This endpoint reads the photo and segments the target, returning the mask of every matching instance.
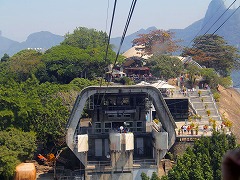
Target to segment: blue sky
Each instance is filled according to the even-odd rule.
[[[25,41],[28,35],[34,32],[45,31],[49,31],[55,34],[62,35],[72,31],[77,27],[83,26],[86,27],[105,31],[106,29],[107,11],[108,13],[107,33],[109,28],[114,0],[0,0],[0,28],[3,36],[20,42]],[[211,0],[142,0],[138,0],[133,15],[127,34],[130,34],[137,31],[142,28],[147,28],[155,25],[158,29],[183,28],[204,17],[208,6]],[[112,37],[121,36],[124,28],[131,2],[130,0],[118,0],[114,24],[113,26]],[[109,9],[107,8],[109,1]]]

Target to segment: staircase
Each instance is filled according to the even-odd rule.
[[[198,92],[198,91],[189,92],[188,94],[190,103],[197,114],[201,116],[202,117],[200,121],[199,120],[199,125],[209,124],[209,118],[211,118],[214,120],[216,120],[217,124],[219,124],[221,120],[221,116],[220,116],[214,99],[210,90],[206,90],[200,89],[201,93],[200,98]],[[210,115],[208,116],[207,112],[205,111],[210,110]]]

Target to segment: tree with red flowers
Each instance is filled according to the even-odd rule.
[[[173,32],[162,30],[154,30],[147,34],[139,34],[137,38],[132,41],[133,45],[140,46],[142,46],[143,52],[142,56],[143,55],[162,54],[168,54],[177,51],[179,48],[180,47],[176,44],[180,41],[178,40],[173,40],[174,34]]]

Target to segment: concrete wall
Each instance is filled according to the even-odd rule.
[[[85,179],[88,180],[129,180],[133,179],[133,174],[131,173],[117,172],[116,174],[116,172],[113,174],[110,173],[112,172],[107,172],[106,174],[94,173],[96,174],[92,173],[92,174],[87,176]]]
[[[145,169],[135,169],[133,172],[133,180],[141,180],[141,173],[144,172],[147,176],[151,177],[153,172],[157,172],[157,168],[153,168],[149,169],[151,168],[147,168]]]
[[[184,142],[175,142],[175,144],[171,147],[170,151],[174,156],[179,155],[181,155],[186,151],[187,147],[192,147],[194,143],[195,142],[188,142],[182,141]]]

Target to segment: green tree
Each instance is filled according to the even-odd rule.
[[[162,54],[166,54],[174,52],[179,49],[179,47],[176,43],[180,41],[173,40],[174,33],[169,31],[159,30],[154,30],[147,34],[141,34],[137,35],[140,36],[132,41],[133,45],[142,46],[144,50],[142,55],[146,55],[144,54],[150,55],[154,54],[158,55]]]
[[[160,179],[157,174],[156,172],[153,172],[152,176],[150,180],[160,180]]]
[[[9,179],[13,176],[16,165],[20,163],[20,162],[24,162],[26,160],[30,160],[33,156],[34,151],[35,153],[36,147],[36,137],[34,132],[24,132],[18,129],[14,128],[7,128],[6,130],[2,131],[0,131],[0,145],[1,143],[0,150],[0,176],[4,179]]]
[[[195,65],[189,64],[187,64],[185,68],[186,70],[187,75],[188,73],[188,82],[191,87],[192,87],[196,84],[196,80],[197,78],[200,74],[200,68]]]
[[[40,65],[40,60],[42,55],[43,54],[34,50],[22,50],[10,58],[8,62],[9,73],[13,75],[11,76],[16,80],[20,82],[22,81],[26,81],[31,75],[35,73],[37,67],[39,63]]]
[[[186,152],[182,156],[178,157],[177,162],[173,169],[169,171],[168,175],[168,179],[174,180],[177,179],[201,179],[216,180],[221,179],[221,165],[223,156],[227,151],[231,149],[236,148],[236,144],[235,137],[232,135],[221,134],[215,131],[211,137],[203,137],[198,140],[194,142],[194,146],[190,149],[191,148],[187,148]]]
[[[192,56],[193,59],[199,63],[199,64],[208,68],[213,68],[221,75],[225,77],[230,75],[231,72],[234,68],[239,67],[239,56],[237,48],[234,47],[227,44],[223,37],[216,35],[206,34],[208,35],[199,36],[195,39],[192,47],[190,48],[185,48],[183,52],[184,57],[185,56]]]
[[[46,81],[62,83],[68,83],[76,77],[80,77],[85,75],[86,69],[86,65],[90,63],[91,61],[91,57],[85,50],[70,46],[66,45],[59,45],[61,46],[56,46],[50,49],[44,54],[42,58],[44,65],[41,65],[41,69],[40,67],[39,70],[36,74],[37,77],[43,81]],[[44,77],[46,78],[48,79],[44,79]]]
[[[65,35],[65,40],[60,44],[76,47],[83,49],[93,48],[102,47],[102,46],[106,47],[106,44],[108,37],[106,33],[101,31],[98,31],[94,29],[89,29],[85,27],[79,27],[75,29],[72,34],[69,33]]]
[[[219,84],[226,88],[228,88],[232,86],[233,84],[232,78],[229,76],[225,77],[219,79]]]
[[[71,87],[72,88],[73,88],[78,91],[79,91],[89,86],[98,85],[99,83],[99,81],[97,80],[90,81],[90,80],[82,78],[76,78],[72,80],[69,84]]]
[[[147,173],[142,172],[141,175],[141,179],[144,180],[150,180],[150,178],[145,174]]]
[[[20,128],[25,131],[32,130],[36,132],[38,139],[44,142],[48,141],[47,137],[52,140],[57,141],[60,136],[61,138],[64,134],[65,128],[64,128],[69,115],[69,111],[68,111],[66,106],[63,105],[63,99],[56,94],[62,91],[62,86],[57,85],[49,83],[39,84],[38,80],[33,77],[33,78],[21,83],[13,82],[10,84],[3,85],[0,91],[0,119],[2,120],[0,124],[1,125],[0,129],[3,130],[8,127],[12,126]]]
[[[213,68],[204,68],[202,69],[201,70],[201,74],[206,83],[213,89],[216,89],[218,85],[220,82],[220,78],[216,72]]]
[[[1,59],[1,62],[5,62],[9,60],[10,56],[9,55],[5,53]]]
[[[112,51],[109,52],[108,60],[104,60],[105,53],[105,49],[102,47],[82,49],[75,47],[67,45],[60,45],[54,47],[50,49],[43,55],[42,60],[42,64],[38,66],[38,70],[35,76],[42,82],[50,81],[51,82],[57,82],[62,84],[66,84],[70,82],[75,78],[83,78],[94,79],[95,77],[99,77],[103,75],[105,69],[109,63],[113,62],[115,55],[116,54]]]
[[[165,55],[154,55],[148,60],[147,65],[151,70],[152,74],[157,77],[161,77],[165,79],[168,79],[176,77],[183,71],[183,65],[181,61],[178,58]]]

